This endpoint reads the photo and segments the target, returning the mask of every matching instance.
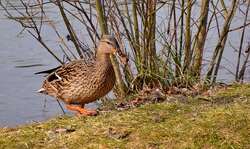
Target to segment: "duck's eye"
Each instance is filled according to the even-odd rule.
[[[112,43],[110,42],[106,42],[110,45],[112,45]]]

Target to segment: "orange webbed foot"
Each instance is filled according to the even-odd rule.
[[[69,110],[78,112],[77,115],[78,116],[96,116],[97,115],[97,111],[95,110],[90,110],[83,108],[85,106],[73,105],[66,105],[66,108]]]
[[[98,114],[96,110],[92,110],[85,109],[81,110],[78,114],[77,112],[77,116],[96,116]]]

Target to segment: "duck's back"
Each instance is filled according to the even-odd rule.
[[[50,74],[44,82],[43,87],[46,91],[47,94],[62,100],[67,103],[83,104],[86,103],[91,102],[103,96],[109,92],[113,88],[115,81],[115,76],[113,68],[109,63],[102,63],[92,62],[87,64],[80,60],[76,60],[64,65],[58,69],[54,72]]]

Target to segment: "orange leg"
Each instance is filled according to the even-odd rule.
[[[66,105],[66,108],[69,110],[73,111],[77,111],[79,113],[76,115],[83,116],[96,116],[97,114],[96,110],[88,110],[84,108],[84,104],[83,106],[77,105]]]

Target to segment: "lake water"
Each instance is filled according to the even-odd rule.
[[[38,75],[34,75],[35,72],[52,68],[59,65],[57,61],[29,35],[27,33],[19,34],[22,28],[16,23],[5,18],[4,13],[0,11],[0,127],[7,126],[14,126],[18,124],[23,124],[35,121],[39,121],[63,114],[55,100],[47,96],[35,93],[37,89],[39,89],[44,78]],[[224,55],[226,58],[221,63],[232,71],[235,71],[233,63],[236,61],[235,51],[229,48]],[[229,81],[235,77],[223,69],[222,69],[219,76],[219,80]],[[205,49],[208,49],[214,45],[207,44]],[[239,39],[239,34],[235,34],[235,39]],[[213,35],[208,35],[209,39],[213,40]],[[205,57],[209,57],[209,49]],[[250,38],[249,32],[246,32],[248,37]],[[50,36],[49,31],[46,35]]]
[[[51,99],[52,98],[47,97],[47,103],[45,103],[45,96],[36,93],[36,91],[41,85],[43,78],[42,76],[34,75],[35,72],[46,69],[47,68],[51,68],[59,64],[44,50],[39,45],[35,40],[26,34],[18,35],[22,28],[16,23],[6,19],[5,20],[2,12],[0,15],[1,20],[0,23],[0,80],[0,126],[13,126],[17,124],[21,124],[33,121],[38,121],[46,119],[50,117],[58,115],[62,113],[56,101]],[[35,67],[28,67],[32,65],[38,65]],[[46,105],[44,108],[44,103]]]

